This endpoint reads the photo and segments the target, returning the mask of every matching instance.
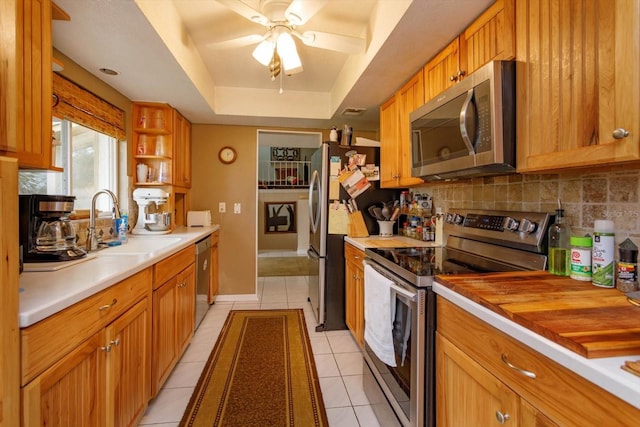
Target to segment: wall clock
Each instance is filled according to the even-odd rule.
[[[222,163],[226,164],[230,164],[234,162],[235,161],[237,157],[237,153],[234,148],[227,146],[221,148],[218,154],[219,159]]]

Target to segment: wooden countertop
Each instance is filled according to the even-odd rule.
[[[594,286],[589,282],[577,281],[567,277],[557,276],[543,272],[523,272],[437,276],[437,280],[440,284],[490,310],[566,348],[587,358],[597,358],[640,354],[640,308],[629,303],[625,295],[616,289],[601,288]]]

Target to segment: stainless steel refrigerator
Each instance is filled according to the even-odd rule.
[[[347,152],[354,150],[359,154],[366,154],[366,164],[380,165],[379,147],[344,146],[334,143],[324,142],[320,148],[312,155],[310,167],[309,205],[310,223],[310,246],[307,252],[309,260],[309,298],[317,322],[316,331],[348,329],[345,322],[345,281],[344,234],[328,234],[329,214],[329,205],[335,200],[329,198],[331,159],[340,158],[340,164],[343,168],[348,162]],[[355,198],[358,207],[361,211],[370,236],[379,234],[378,223],[366,212],[369,206],[399,199],[400,189],[379,189],[379,181],[371,181],[371,187]],[[349,200],[350,196],[341,185],[338,200]]]

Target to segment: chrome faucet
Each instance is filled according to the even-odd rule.
[[[93,195],[91,203],[90,216],[90,220],[88,230],[88,234],[86,244],[86,251],[88,252],[97,249],[98,245],[98,240],[95,234],[95,206],[97,197],[101,194],[106,194],[110,196],[112,200],[113,204],[114,214],[114,218],[120,218],[120,210],[117,198],[115,194],[111,191],[107,189],[103,189],[98,191]]]

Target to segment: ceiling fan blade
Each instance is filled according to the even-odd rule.
[[[303,25],[323,7],[324,7],[328,0],[293,0],[286,10],[285,12],[285,16],[291,24],[296,26]]]
[[[341,35],[316,31],[306,31],[300,35],[298,33],[294,32],[302,41],[305,45],[320,48],[354,54],[361,53],[364,51],[365,45],[364,39],[360,38]]]
[[[238,14],[251,21],[259,24],[267,26],[269,22],[269,19],[261,13],[248,5],[241,0],[215,0],[219,3],[227,7]]]
[[[258,43],[265,39],[266,35],[251,34],[251,35],[244,36],[232,39],[222,41],[218,42],[213,42],[207,43],[207,47],[214,49],[223,49],[243,47],[249,45]]]

